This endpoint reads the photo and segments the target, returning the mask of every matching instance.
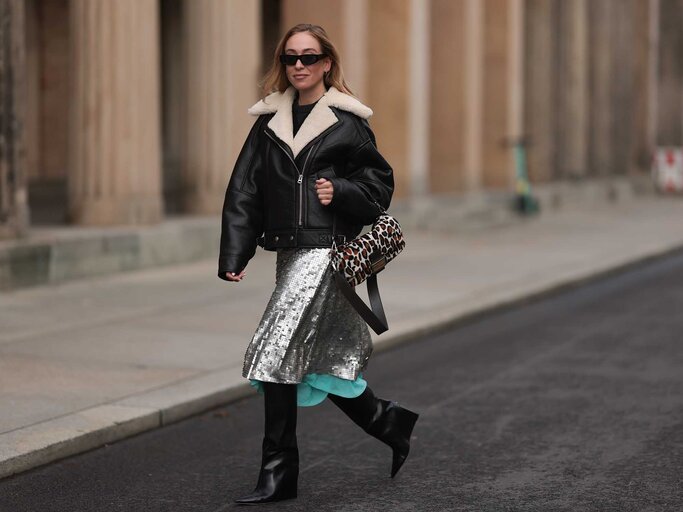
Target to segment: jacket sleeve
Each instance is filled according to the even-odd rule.
[[[348,159],[346,177],[337,177],[329,178],[333,186],[333,195],[331,205],[337,211],[365,225],[372,223],[380,212],[374,202],[375,201],[388,210],[393,195],[394,185],[393,171],[390,165],[378,151],[374,134],[366,120],[362,118],[363,130],[363,135],[361,143]]]
[[[218,266],[218,277],[226,281],[225,272],[241,272],[255,253],[258,237],[263,233],[264,211],[262,183],[263,177],[263,157],[259,147],[261,139],[260,134],[264,116],[260,116],[252,127],[235,163],[226,191],[222,212],[220,247]]]

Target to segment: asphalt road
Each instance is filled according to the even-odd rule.
[[[485,316],[436,335],[373,356],[365,377],[379,396],[397,401],[422,414],[414,431],[411,455],[397,477],[390,480],[391,449],[365,434],[328,400],[317,407],[299,409],[299,438],[301,465],[298,500],[261,506],[267,510],[332,512],[374,511],[683,511],[683,253],[635,269],[543,300]],[[242,509],[231,500],[253,490],[258,470],[263,419],[262,400],[258,395],[169,426],[0,481],[0,512],[209,511]]]

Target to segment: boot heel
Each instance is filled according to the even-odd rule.
[[[297,497],[298,473],[298,466],[295,470],[291,464],[287,465],[281,461],[274,460],[267,463],[261,470],[257,486],[251,494],[242,497],[234,500],[234,503],[242,505],[248,505],[292,499]]]
[[[392,447],[392,463],[391,478],[394,478],[404,463],[410,451],[410,441],[412,432],[419,417],[419,414],[404,408],[399,407],[396,421],[398,429],[400,433]]]

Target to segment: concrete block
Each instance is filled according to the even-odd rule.
[[[51,254],[51,244],[28,244],[20,243],[13,247],[8,247],[0,252],[0,289],[16,288],[39,285],[49,282]]]
[[[205,258],[217,258],[220,235],[220,216],[203,216],[195,218],[171,219],[153,226],[97,228],[75,227],[63,227],[51,229],[37,229],[32,231],[28,239],[7,241],[0,245],[0,289],[11,289],[116,273],[124,271],[190,262]]]
[[[90,237],[81,237],[74,239],[65,239],[57,241],[54,245],[52,268],[52,281],[58,282],[73,279],[107,274],[120,271],[134,269],[139,267],[139,241],[137,235],[133,233],[112,233],[110,234],[97,234]]]

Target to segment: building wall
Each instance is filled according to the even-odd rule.
[[[510,144],[524,135],[528,140],[529,173],[534,182],[603,177],[647,171],[654,144],[683,144],[683,0],[289,0],[140,0],[25,0],[25,39],[27,88],[25,173],[35,186],[59,179],[70,181],[72,191],[83,190],[90,174],[100,172],[97,183],[129,183],[127,191],[104,192],[113,216],[71,215],[74,223],[142,223],[159,221],[161,215],[124,213],[132,197],[147,199],[168,213],[218,213],[229,172],[253,119],[245,109],[259,98],[258,82],[271,59],[272,47],[286,29],[300,21],[321,24],[340,47],[346,76],[355,94],[375,111],[370,121],[380,150],[395,169],[397,198],[410,199],[427,192],[433,195],[510,189],[514,172]],[[157,122],[150,124],[149,144],[131,151],[125,130],[103,147],[93,143],[106,132],[110,116],[119,116],[120,126],[136,126],[135,88],[144,73],[149,98],[140,109],[159,103]],[[116,52],[102,51],[124,24],[135,31],[159,31],[147,38],[150,53],[119,77],[123,60]],[[88,74],[83,97],[70,95],[75,71]],[[84,198],[74,194],[58,200],[82,212]],[[137,190],[135,183],[163,182],[163,187]],[[123,174],[145,172],[145,179],[123,179]],[[107,89],[107,76],[114,77],[121,89]],[[135,154],[145,171],[126,163]],[[143,163],[161,161],[158,170]]]

